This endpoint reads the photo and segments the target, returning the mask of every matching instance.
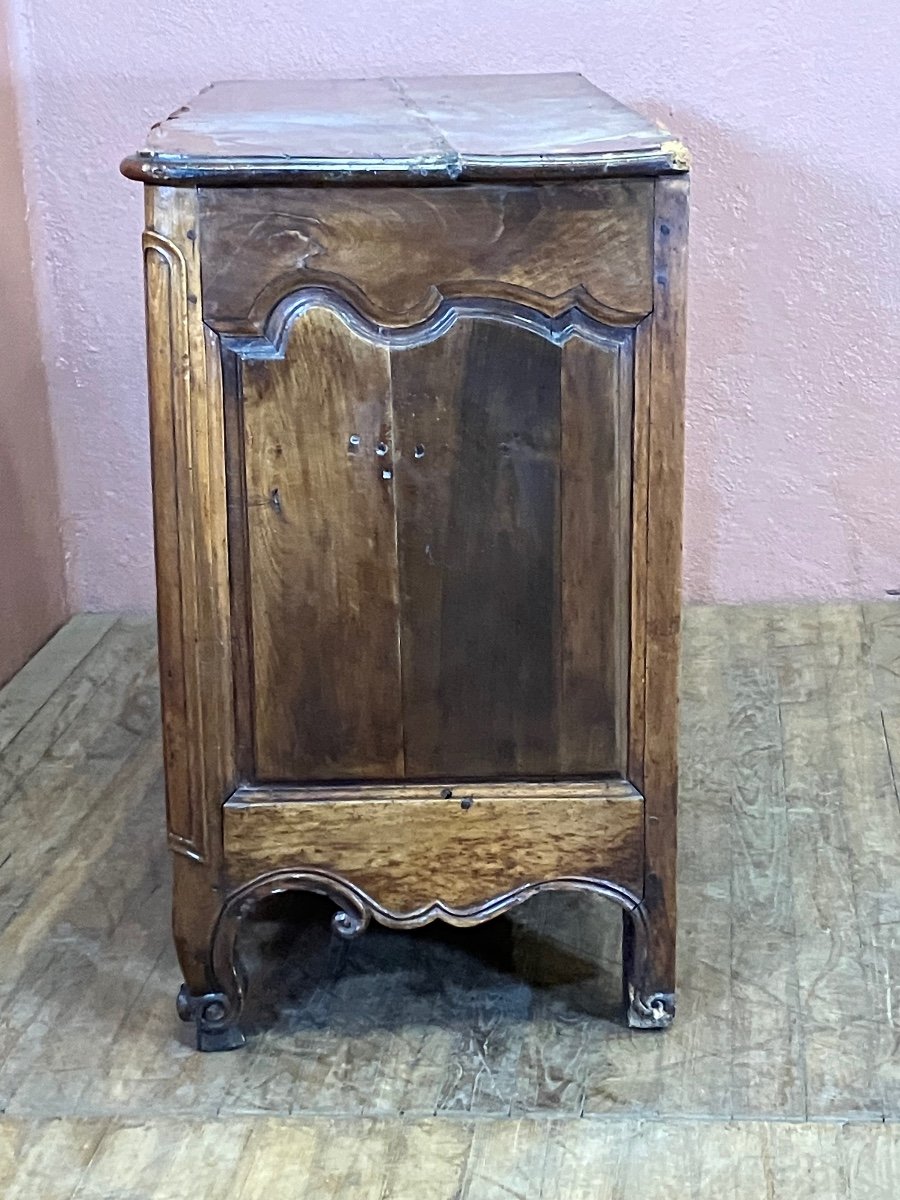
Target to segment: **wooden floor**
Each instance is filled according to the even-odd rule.
[[[262,911],[248,931],[246,954],[255,967],[250,1016],[260,1031],[240,1053],[199,1056],[173,1015],[179,975],[170,943],[153,626],[145,618],[75,618],[0,694],[0,1189],[3,1200],[139,1200],[227,1195],[234,1200],[344,1197],[467,1200],[682,1196],[894,1199],[900,1195],[900,817],[895,766],[900,763],[900,606],[694,608],[687,612],[683,678],[679,1013],[667,1034],[629,1032],[619,1015],[618,910],[583,896],[547,895],[480,930],[372,931],[355,944],[329,938],[327,902],[296,896]]]

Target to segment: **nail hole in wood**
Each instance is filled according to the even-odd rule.
[[[386,455],[388,451],[388,447],[386,443],[380,440],[376,445],[376,451],[377,455],[382,456]]]
[[[420,459],[424,457],[425,453],[425,448],[423,444],[420,443],[415,446],[414,455],[415,459]]]
[[[360,445],[360,439],[359,435],[351,434],[348,440],[348,448],[351,453],[356,452],[356,451]]]

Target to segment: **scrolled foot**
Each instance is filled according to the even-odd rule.
[[[177,996],[176,1007],[178,1015],[185,1022],[193,1021],[195,1025],[197,1049],[203,1051],[220,1051],[236,1049],[244,1045],[245,1039],[240,1029],[231,1003],[225,994],[216,992],[196,996],[183,984]]]
[[[633,987],[629,986],[627,990],[627,1021],[630,1028],[641,1029],[665,1029],[673,1022],[675,1014],[675,996],[670,993],[656,993],[643,998]]]

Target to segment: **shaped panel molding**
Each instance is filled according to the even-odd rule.
[[[517,302],[553,318],[575,306],[598,321],[615,325],[636,325],[652,308],[651,226],[653,209],[653,182],[639,179],[584,182],[531,188],[489,184],[462,189],[383,188],[367,192],[364,204],[352,189],[205,189],[201,193],[205,320],[223,333],[261,333],[270,312],[288,294],[306,286],[326,286],[341,293],[374,324],[398,328],[419,324],[438,311],[442,301],[466,296]]]

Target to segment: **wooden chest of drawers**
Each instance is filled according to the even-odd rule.
[[[145,259],[160,643],[169,833],[175,857],[174,931],[185,982],[178,1005],[205,1050],[238,1046],[245,979],[235,956],[235,930],[249,905],[277,891],[308,888],[334,898],[338,934],[357,935],[371,919],[402,929],[440,919],[464,926],[487,920],[544,889],[587,889],[622,906],[627,1017],[634,1027],[664,1027],[674,1013],[676,722],[679,610],[687,164],[683,147],[576,76],[217,84],[156,128],[122,170],[146,185]]]

